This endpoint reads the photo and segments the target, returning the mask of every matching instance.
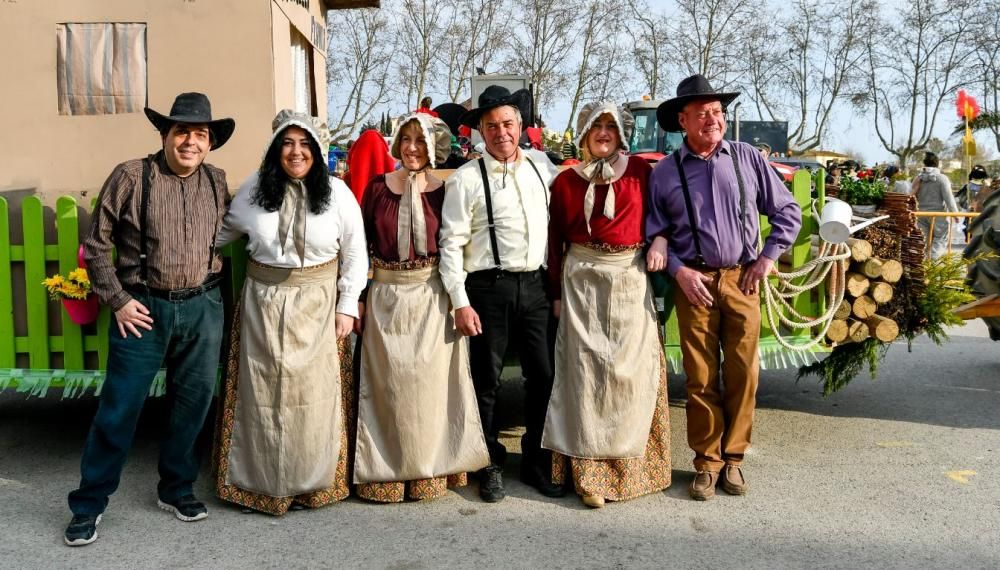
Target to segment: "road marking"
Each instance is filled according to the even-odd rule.
[[[912,441],[901,440],[899,441],[887,441],[877,442],[876,445],[883,448],[899,448],[912,447],[915,445]]]
[[[969,484],[969,477],[977,475],[977,472],[973,470],[958,470],[956,471],[949,471],[944,473],[947,477],[958,483],[963,484]]]
[[[0,477],[0,487],[4,486],[8,486],[16,488],[27,488],[28,486],[20,481]]]

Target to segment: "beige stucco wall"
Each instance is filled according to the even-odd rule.
[[[290,46],[291,38],[290,30],[293,26],[313,47],[313,66],[312,87],[316,94],[317,116],[325,120],[327,107],[326,86],[326,45],[314,43],[312,31],[314,23],[321,26],[325,34],[325,15],[326,9],[320,1],[312,0],[308,10],[289,0],[272,0],[271,15],[273,57],[275,112],[282,109],[294,107],[294,100]]]
[[[237,124],[235,135],[225,147],[210,154],[208,161],[227,170],[231,184],[235,185],[255,167],[270,130],[270,121],[279,105],[274,88],[274,61],[288,61],[287,46],[272,53],[272,6],[281,3],[281,13],[310,20],[304,8],[286,0],[34,0],[0,4],[0,76],[5,77],[0,116],[0,194],[11,197],[28,193],[43,194],[47,202],[62,194],[94,196],[115,164],[159,149],[159,137],[142,113],[86,116],[60,116],[57,110],[55,24],[66,22],[143,22],[147,24],[148,106],[166,114],[176,94],[185,91],[203,91],[211,97],[214,115],[234,117]],[[311,7],[322,18],[322,2],[312,0]],[[319,98],[325,102],[325,79],[316,86],[323,91]]]

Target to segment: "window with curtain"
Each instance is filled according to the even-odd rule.
[[[147,101],[147,62],[146,23],[64,23],[57,25],[57,70],[58,112],[62,115],[88,115],[134,113],[141,112]]]
[[[303,35],[293,26],[291,30],[291,54],[292,76],[294,99],[294,110],[301,113],[313,114],[312,103],[312,76],[311,53],[312,47]]]

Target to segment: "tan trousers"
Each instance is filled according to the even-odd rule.
[[[759,369],[758,343],[761,318],[759,294],[747,296],[738,289],[742,268],[702,271],[713,280],[706,285],[714,300],[712,307],[692,306],[680,288],[676,287],[675,300],[680,330],[683,365],[687,378],[687,420],[688,442],[695,454],[694,465],[696,470],[720,471],[724,463],[740,465],[746,450],[750,445]],[[722,376],[720,385],[720,359]]]

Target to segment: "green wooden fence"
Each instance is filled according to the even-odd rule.
[[[0,196],[0,392],[11,389],[33,396],[44,396],[50,388],[61,388],[63,397],[74,397],[92,390],[99,394],[108,350],[108,333],[111,317],[109,308],[102,307],[97,323],[88,327],[81,327],[72,322],[58,303],[49,301],[42,281],[48,276],[47,265],[57,261],[59,273],[66,274],[76,267],[80,232],[78,217],[79,205],[73,197],[59,197],[55,209],[57,244],[46,244],[42,201],[36,197],[26,197],[21,204],[23,230],[20,244],[11,243],[7,201]],[[803,227],[790,255],[792,266],[800,266],[810,256],[810,237],[819,227],[810,210],[813,183],[819,198],[823,198],[823,171],[819,172],[813,181],[807,171],[801,170],[794,177],[791,190],[803,210]],[[228,314],[243,285],[247,260],[243,243],[227,246],[223,253],[226,258],[223,292]],[[815,358],[812,353],[789,351],[779,345],[764,322],[761,339],[761,363],[766,369],[798,366]],[[669,294],[665,300],[665,351],[673,372],[681,372],[680,333]],[[794,306],[804,314],[819,314],[823,309],[823,295],[800,295]],[[13,297],[13,267],[19,264],[24,269],[24,299]],[[14,307],[24,311],[27,328],[26,334],[16,335]],[[59,311],[61,334],[52,334],[49,329],[50,311]],[[150,391],[151,395],[161,395],[164,389],[164,375],[161,371]],[[53,368],[53,354],[61,354],[62,368]],[[798,331],[796,339],[804,343],[808,339],[808,331]],[[17,365],[18,355],[27,356],[27,367]],[[657,282],[661,295],[666,284],[662,279]],[[762,219],[762,232],[769,231],[766,222]],[[98,364],[93,369],[87,369],[87,361]]]
[[[63,276],[76,268],[80,234],[78,215],[79,205],[74,198],[65,196],[58,199],[55,206],[56,244],[45,244],[44,206],[38,197],[30,196],[21,201],[22,233],[20,243],[11,243],[8,202],[0,196],[0,392],[10,388],[33,396],[44,396],[50,388],[63,388],[63,398],[79,395],[92,388],[99,394],[108,351],[108,332],[111,321],[110,309],[102,306],[97,322],[93,325],[82,327],[72,322],[59,303],[50,301],[42,281],[57,269]],[[229,245],[224,253],[228,259],[226,265],[225,296],[231,301],[242,286],[246,263],[245,249]],[[23,269],[24,293],[23,298],[14,299],[14,268],[17,264]],[[50,311],[58,311],[62,334],[53,334],[50,330]],[[150,391],[151,395],[163,394],[165,374],[160,372]],[[15,324],[15,308],[22,312],[27,331],[19,336]],[[55,354],[61,355],[61,368],[54,368]],[[97,364],[92,368],[87,367],[87,361]],[[27,366],[22,365],[26,355]]]

